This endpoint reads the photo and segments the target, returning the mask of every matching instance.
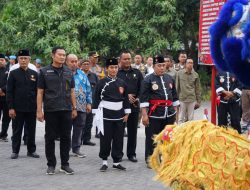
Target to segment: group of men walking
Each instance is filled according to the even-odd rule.
[[[132,64],[132,57],[130,52],[126,51],[121,52],[119,58],[106,59],[104,69],[97,64],[99,56],[96,52],[89,52],[89,60],[78,60],[77,56],[73,54],[66,55],[64,47],[54,47],[51,54],[53,63],[39,69],[39,74],[30,61],[31,56],[29,50],[20,50],[17,55],[18,62],[10,72],[5,67],[4,54],[0,56],[0,105],[3,112],[1,139],[6,133],[11,117],[13,130],[12,141],[12,159],[18,159],[24,123],[28,131],[27,146],[27,156],[40,158],[36,151],[35,139],[36,119],[41,122],[45,121],[45,152],[47,160],[47,174],[54,175],[57,162],[55,155],[55,140],[59,138],[60,142],[61,171],[67,174],[75,173],[69,166],[69,153],[71,149],[74,155],[81,158],[87,156],[80,151],[81,144],[96,145],[91,140],[91,126],[98,127],[97,134],[100,138],[100,149],[99,156],[102,160],[100,171],[107,171],[110,153],[113,160],[113,168],[121,170],[127,170],[122,166],[124,130],[126,126],[128,137],[126,155],[131,162],[137,162],[136,152],[138,123],[142,122],[145,127],[146,138],[145,143],[145,163],[153,152],[154,146],[152,137],[162,131],[167,124],[181,123],[193,119],[193,112],[201,105],[201,93],[199,75],[194,71],[193,60],[187,57],[186,53],[181,52],[179,56],[179,63],[173,65],[171,57],[159,55],[148,58],[147,65],[143,65],[141,55],[135,55],[135,64]],[[233,92],[239,93],[238,89]]]

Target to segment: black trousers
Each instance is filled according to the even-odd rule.
[[[238,131],[239,134],[241,134],[241,127],[240,122],[241,118],[240,111],[241,109],[239,103],[235,102],[236,103],[227,103],[229,104],[219,103],[221,104],[217,107],[218,117],[218,125],[221,126],[227,126],[228,124],[228,114],[230,115],[231,125],[234,129]]]
[[[73,120],[73,124],[72,137],[72,142],[71,144],[73,153],[74,152],[78,152],[80,150],[81,142],[81,141],[83,130],[85,126],[86,116],[86,112],[82,112],[78,111],[77,113],[77,117]]]
[[[91,138],[91,131],[93,123],[93,114],[91,113],[87,113],[86,118],[85,125],[83,129],[82,138],[82,142],[89,142]]]
[[[28,132],[27,128],[26,123],[24,123],[24,127],[23,140],[25,142],[27,142],[28,136]]]
[[[149,118],[149,124],[145,129],[146,138],[145,143],[145,160],[147,163],[149,156],[151,156],[153,154],[154,146],[155,148],[153,141],[153,136],[158,134],[164,129],[166,125],[170,124],[174,124],[176,117],[175,119],[175,115],[168,118],[164,119]]]
[[[16,112],[16,117],[12,121],[13,134],[12,139],[12,149],[13,153],[19,153],[21,142],[22,134],[24,123],[25,122],[27,127],[28,133],[27,149],[29,153],[32,153],[36,151],[35,139],[36,127],[36,112]]]
[[[71,145],[71,140],[72,118],[72,112],[70,111],[58,111],[54,112],[46,112],[44,113],[45,119],[45,152],[47,160],[47,165],[50,166],[55,167],[57,162],[56,160],[55,153],[55,141],[59,136],[60,138],[60,149],[61,165],[63,166],[67,166],[69,165],[68,160],[69,162],[69,153]]]
[[[116,121],[112,121],[104,120],[104,134],[103,136],[100,132],[100,150],[99,157],[106,161],[109,156],[111,151],[111,155],[114,163],[117,163],[121,161],[123,156],[123,149],[124,129],[124,124],[122,120]],[[111,144],[112,146],[112,151],[111,148]]]
[[[137,129],[139,116],[139,112],[133,112],[131,113],[130,113],[128,118],[127,125],[127,156],[128,158],[134,156],[136,156],[136,152],[137,138]]]
[[[9,112],[8,107],[6,101],[0,101],[0,119],[2,115],[2,127],[0,135],[0,137],[6,137],[8,136],[7,131],[8,133],[9,124],[11,120],[11,118],[9,116]]]

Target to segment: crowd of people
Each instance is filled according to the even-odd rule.
[[[86,156],[80,149],[82,145],[96,146],[91,140],[91,129],[94,128],[97,138],[100,138],[100,147],[99,156],[102,160],[100,171],[105,172],[108,168],[108,158],[111,154],[113,161],[113,168],[120,170],[127,170],[122,164],[125,127],[127,131],[127,138],[126,155],[131,162],[138,162],[136,155],[138,125],[142,122],[145,127],[145,162],[149,169],[148,158],[154,151],[153,136],[161,132],[167,124],[181,123],[193,120],[194,116],[194,110],[199,108],[201,104],[201,86],[198,73],[194,69],[194,59],[187,57],[186,52],[179,52],[178,63],[174,62],[171,56],[155,55],[143,59],[142,55],[136,54],[133,59],[130,51],[122,51],[118,58],[106,58],[104,66],[99,65],[99,56],[97,52],[89,52],[88,59],[83,59],[74,54],[67,54],[64,48],[58,46],[53,48],[51,53],[52,63],[43,67],[41,59],[36,59],[34,64],[31,63],[31,56],[29,50],[19,50],[17,54],[7,57],[0,53],[0,107],[2,115],[2,127],[0,135],[1,141],[8,142],[8,127],[12,119],[12,150],[11,159],[18,159],[23,130],[24,128],[24,139],[27,146],[27,156],[35,158],[41,157],[36,153],[35,135],[36,131],[36,120],[41,122],[45,121],[45,153],[47,160],[47,175],[54,175],[57,162],[55,154],[55,139],[60,141],[61,172],[72,175],[74,171],[69,165],[69,155],[70,149],[76,157],[82,158]],[[242,95],[243,121],[249,125],[249,88],[245,87],[242,93],[242,86],[233,75],[223,72],[219,72],[216,78],[216,88],[218,108],[218,125],[228,125],[228,113],[231,120],[230,124],[241,134],[240,100]]]

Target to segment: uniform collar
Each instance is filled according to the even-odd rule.
[[[157,77],[160,77],[165,75],[157,75],[155,72],[151,73]]]
[[[109,76],[106,77],[109,79],[114,81],[118,78],[117,77],[113,78]]]
[[[63,64],[62,67],[54,67],[51,62],[50,67],[53,69],[65,69],[66,66]]]
[[[87,75],[91,74],[91,73],[90,69],[86,74],[83,70],[83,73]]]
[[[129,72],[134,70],[135,69],[130,66],[128,70],[126,70],[122,68],[119,69],[120,71]]]
[[[193,68],[191,71],[192,72],[189,72],[185,69],[187,68],[184,69],[185,73],[189,74],[193,74],[194,70]]]

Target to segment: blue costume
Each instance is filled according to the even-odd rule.
[[[248,0],[228,0],[224,5],[220,13],[217,21],[210,27],[209,31],[211,36],[210,43],[211,54],[216,67],[220,70],[232,73],[243,83],[248,86],[250,86],[249,72],[250,72],[250,35],[250,22],[249,5]],[[231,32],[236,30],[240,32],[239,36],[233,32]]]

